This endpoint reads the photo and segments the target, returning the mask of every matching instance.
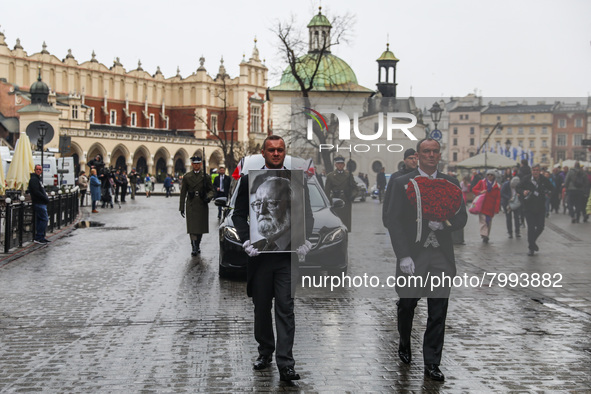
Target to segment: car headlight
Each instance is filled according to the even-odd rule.
[[[235,228],[231,227],[225,227],[223,231],[224,237],[228,239],[233,241],[240,242],[240,239],[237,232]]]
[[[334,230],[333,230],[324,236],[323,241],[323,243],[328,244],[337,242],[341,240],[345,237],[346,233],[342,228],[338,228]]]

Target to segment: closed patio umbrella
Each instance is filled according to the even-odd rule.
[[[10,166],[7,175],[6,180],[8,189],[19,189],[23,191],[27,189],[31,173],[34,172],[34,162],[29,138],[25,132],[21,132],[19,140],[17,142]]]

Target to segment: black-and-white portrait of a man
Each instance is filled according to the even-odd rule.
[[[251,170],[249,174],[250,208],[250,238],[254,245],[261,253],[268,252],[279,252],[292,251],[292,245],[299,246],[305,237],[305,228],[302,220],[292,220],[292,218],[303,218],[303,171],[277,170]]]

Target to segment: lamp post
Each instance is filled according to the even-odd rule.
[[[431,108],[429,110],[431,118],[434,124],[434,129],[433,131],[437,130],[437,126],[441,119],[442,114],[443,110],[440,105],[436,102],[435,102]]]
[[[47,127],[44,123],[40,123],[38,127],[39,137],[38,142],[38,146],[41,152],[41,168],[42,166],[41,181],[43,185],[44,183],[44,152],[43,154],[44,139],[46,135],[47,131]]]

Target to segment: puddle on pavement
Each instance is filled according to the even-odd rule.
[[[104,223],[93,221],[79,221],[75,226],[76,229],[80,228],[99,227],[104,227],[105,225]]]
[[[130,227],[105,227],[105,223],[98,222],[94,221],[79,221],[75,226],[76,229],[89,228],[99,228],[103,230],[129,230],[132,228]]]

